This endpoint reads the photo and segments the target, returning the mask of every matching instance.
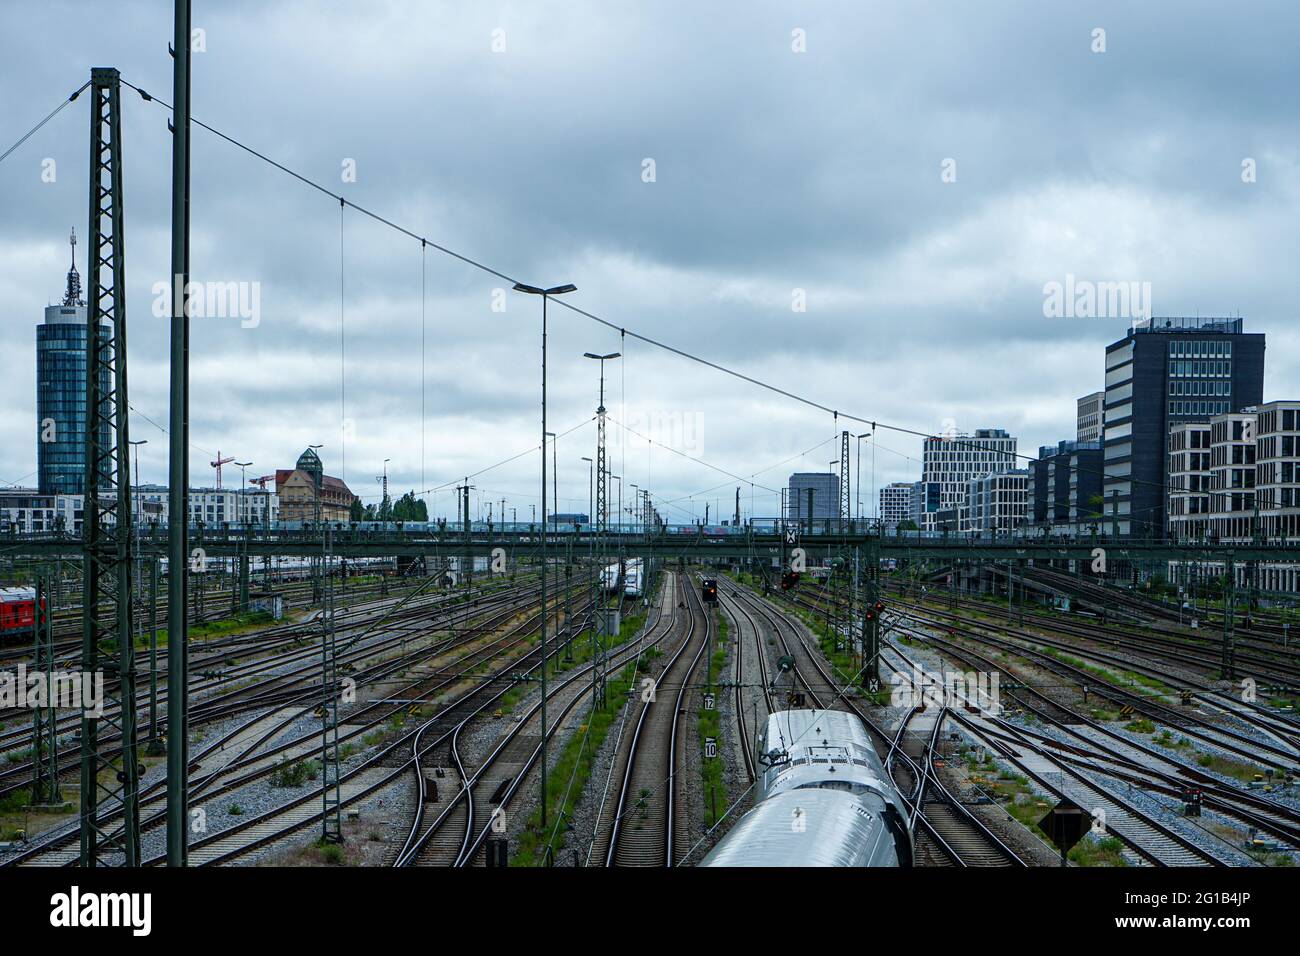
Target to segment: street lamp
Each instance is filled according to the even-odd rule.
[[[247,523],[247,511],[245,502],[246,484],[246,467],[250,466],[254,463],[250,461],[246,462],[237,461],[233,463],[241,468],[241,491],[238,511],[241,526]]]
[[[856,482],[857,486],[856,507],[856,518],[861,521],[861,489],[860,485],[861,471],[861,443],[862,439],[871,437],[873,432],[866,433],[855,435],[855,440],[857,454],[856,459]]]
[[[558,512],[558,434],[548,431],[544,435],[551,440],[552,450],[552,485],[553,497],[551,513],[552,521],[556,520],[555,516]]]
[[[132,447],[135,460],[135,481],[137,501],[138,503],[139,488],[140,484],[139,471],[139,446],[148,443],[147,439],[143,440],[129,441],[129,443]],[[138,526],[140,519],[141,513],[138,506],[132,508],[136,516],[136,522]]]
[[[542,512],[541,571],[540,595],[542,607],[540,641],[541,671],[541,800],[541,824],[543,831],[547,824],[547,619],[546,611],[547,587],[546,510],[545,506],[546,476],[547,396],[546,384],[547,366],[546,342],[547,338],[547,306],[550,296],[575,292],[577,287],[569,283],[545,289],[517,282],[513,287],[515,291],[541,296],[543,301],[541,342],[542,350],[541,375],[542,409],[541,414],[541,429],[543,441],[541,448],[541,494]]]
[[[588,520],[591,521],[594,513],[593,508],[593,503],[594,499],[593,495],[594,483],[593,477],[594,473],[594,463],[592,458],[584,456],[581,459],[589,464],[589,505]]]

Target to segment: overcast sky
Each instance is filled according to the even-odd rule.
[[[1296,398],[1300,193],[1300,8],[1293,2],[671,2],[195,2],[194,116],[412,231],[526,283],[578,285],[570,301],[613,322],[851,414],[927,432],[1004,426],[1026,454],[1075,433],[1075,398],[1102,387],[1104,346],[1125,334],[1130,318],[1045,318],[1043,285],[1067,280],[1149,282],[1156,315],[1244,315],[1247,330],[1268,333],[1265,399]],[[533,447],[533,453],[473,478],[475,511],[503,498],[525,519],[539,499],[540,304],[493,276],[428,248],[421,324],[421,244],[348,209],[343,216],[341,304],[339,204],[199,128],[193,130],[193,279],[258,289],[258,320],[211,316],[192,321],[192,483],[211,484],[215,451],[253,461],[249,477],[291,466],[307,443],[320,443],[327,470],[373,501],[385,457],[395,493],[426,488],[435,515],[452,511],[456,479]],[[838,453],[832,416],[630,339],[559,307],[550,311],[548,424],[558,439],[559,509],[586,511],[598,369],[582,353],[625,351],[608,369],[606,406],[645,441],[610,423],[612,469],[665,501],[669,521],[730,514],[737,481],[690,458],[742,476],[744,512],[770,516],[791,470],[825,470]],[[0,482],[35,484],[35,327],[64,289],[70,227],[86,233],[87,97],[83,96],[0,165]],[[104,64],[170,103],[171,2],[4,1],[0,11],[0,151]],[[166,479],[166,427],[168,321],[155,317],[154,287],[169,270],[170,150],[166,110],[125,90],[123,113],[132,438],[150,440],[139,456],[144,480]],[[920,438],[879,430],[873,484],[919,478]],[[862,498],[872,495],[872,443],[864,441]]]

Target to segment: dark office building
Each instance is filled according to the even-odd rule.
[[[786,518],[799,521],[833,519],[839,517],[840,480],[838,475],[830,472],[796,473],[790,475],[786,496]]]
[[[72,242],[74,255],[62,304],[45,308],[44,323],[37,326],[37,420],[36,425],[38,488],[39,494],[82,494],[85,490],[87,306],[82,296],[80,277],[75,266],[75,233]],[[103,427],[100,436],[101,445],[107,449],[112,437],[110,428]],[[106,392],[111,384],[106,372],[100,380],[100,388]],[[106,322],[100,334],[107,338],[111,334]]]
[[[1105,529],[1110,529],[1112,500],[1118,504],[1119,533],[1163,537],[1166,526],[1166,495],[1170,428],[1177,423],[1207,421],[1213,416],[1262,403],[1265,334],[1244,334],[1242,318],[1156,317],[1137,324],[1124,338],[1106,347],[1104,459]]]
[[[1030,489],[1033,497],[1032,516],[1034,528],[1050,530],[1055,533],[1072,535],[1089,533],[1091,524],[1100,522],[1095,516],[1097,509],[1095,499],[1102,494],[1103,453],[1100,441],[1063,440],[1054,446],[1040,446],[1037,460],[1030,463]]]

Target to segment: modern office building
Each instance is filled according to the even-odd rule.
[[[43,323],[36,327],[37,489],[41,495],[72,495],[85,493],[87,306],[82,296],[81,281],[75,265],[75,236],[74,232],[71,238],[73,258],[62,303],[45,308]],[[101,446],[107,448],[112,439],[111,429],[106,425],[101,428],[99,439]],[[105,372],[100,379],[100,388],[107,392],[110,378]],[[105,322],[100,328],[106,341],[111,335],[111,326]]]
[[[1029,464],[1031,507],[1031,522],[1036,529],[1060,535],[1075,535],[1091,533],[1092,525],[1101,525],[1102,453],[1100,441],[1078,441],[1064,440],[1053,446],[1040,446],[1037,460]]]
[[[220,525],[224,523],[257,526],[279,520],[280,501],[279,496],[255,487],[241,489],[191,489],[188,498],[191,524]],[[331,517],[325,520],[346,520],[348,519]],[[337,514],[336,509],[331,509],[330,515]]]
[[[909,518],[913,491],[913,482],[895,482],[883,487],[879,491],[879,513],[882,524],[889,531],[895,530],[900,523]]]
[[[36,488],[11,488],[0,491],[0,533],[44,533],[59,532],[77,536],[81,534],[84,515],[84,494],[41,494]],[[132,488],[132,516],[138,524],[165,523],[167,502],[165,487],[158,495],[158,486],[141,486]],[[113,525],[116,521],[116,511],[105,511],[106,524]]]
[[[940,485],[936,482],[924,482],[919,481],[911,483],[911,493],[908,511],[908,517],[920,530],[926,527],[924,516],[927,513],[933,513],[939,511],[940,491]]]
[[[1211,540],[1221,543],[1248,543],[1253,539],[1256,472],[1255,412],[1254,408],[1213,417],[1210,421],[1210,494],[1209,533]]]
[[[1255,431],[1256,445],[1256,501],[1258,505],[1258,533],[1265,541],[1291,545],[1300,544],[1300,401],[1273,401],[1258,406]],[[1261,565],[1258,586],[1265,591],[1300,592],[1300,562]]]
[[[1256,541],[1274,544],[1300,545],[1300,401],[1275,401],[1212,418],[1207,424],[1178,424],[1171,429],[1169,512],[1169,532],[1171,539],[1192,542],[1204,540],[1221,544],[1244,544]],[[1233,569],[1237,588],[1256,588],[1265,594],[1295,594],[1300,591],[1300,562],[1238,562]],[[1227,573],[1222,562],[1169,562],[1169,579],[1176,584],[1196,586]]]
[[[937,508],[921,511],[918,524],[923,531],[939,530],[935,516],[941,511],[960,508],[964,502],[971,479],[1012,471],[1016,462],[1017,439],[1002,429],[978,429],[972,434],[956,434],[951,436],[929,437],[924,439],[922,485],[933,483],[939,485]]]
[[[982,476],[969,481],[963,502],[958,508],[960,530],[964,533],[983,534],[1011,534],[1022,530],[1030,516],[1029,473],[1026,468]]]
[[[1118,510],[1118,533],[1161,537],[1165,535],[1170,435],[1175,423],[1208,421],[1211,417],[1259,404],[1262,399],[1265,335],[1244,333],[1241,318],[1161,318],[1138,321],[1124,338],[1107,346],[1105,357],[1104,456],[1106,515],[1109,524],[1112,505]]]
[[[1104,407],[1105,391],[1098,391],[1077,399],[1077,417],[1076,442],[1097,442],[1101,440],[1104,421]]]
[[[797,521],[835,519],[839,517],[840,480],[838,475],[832,472],[796,473],[790,475],[786,499],[786,518]]]
[[[1213,416],[1205,427],[1208,431],[1208,469],[1191,470],[1194,465],[1205,465],[1201,454],[1184,462],[1175,459],[1172,450],[1170,466],[1188,469],[1170,474],[1170,535],[1177,529],[1186,530],[1190,522],[1181,516],[1176,517],[1171,513],[1182,502],[1196,501],[1200,497],[1174,488],[1180,486],[1174,478],[1186,478],[1188,487],[1195,483],[1190,478],[1199,477],[1203,489],[1208,478],[1208,512],[1193,527],[1205,527],[1204,538],[1213,544],[1246,544],[1254,539],[1257,527],[1255,503],[1257,439],[1254,433],[1257,421],[1256,408]],[[1223,562],[1169,562],[1169,577],[1172,582],[1197,587],[1203,582],[1227,574],[1227,569]],[[1234,577],[1238,587],[1249,587],[1251,567],[1243,561],[1234,567]],[[1205,442],[1199,429],[1194,429],[1195,439],[1183,439],[1180,444]],[[1171,449],[1177,436],[1171,428]],[[1186,435],[1190,429],[1182,428],[1179,434]]]
[[[1209,532],[1209,517],[1211,502],[1211,460],[1210,423],[1182,422],[1171,427],[1168,475],[1167,533],[1170,540],[1176,542],[1198,542],[1206,540]]]

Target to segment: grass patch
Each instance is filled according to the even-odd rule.
[[[1124,844],[1114,836],[1089,833],[1068,852],[1068,859],[1079,866],[1090,867],[1124,867],[1129,865],[1123,854]]]
[[[566,846],[568,827],[557,822],[570,820],[574,806],[580,798],[591,775],[595,757],[626,700],[636,678],[636,667],[629,663],[613,678],[608,680],[604,705],[589,715],[588,722],[566,743],[548,776],[547,787],[547,802],[552,815],[545,832],[541,828],[540,806],[530,815],[519,838],[518,850],[509,865],[525,867],[545,865],[548,844],[552,859]]]
[[[728,650],[728,627],[726,618],[716,609],[713,613],[717,626],[718,636],[714,643],[714,651],[707,663],[706,693],[714,693],[715,706],[713,710],[699,709],[697,720],[697,732],[701,754],[701,777],[703,785],[703,800],[705,825],[711,827],[716,823],[718,814],[726,810],[728,799],[723,779],[721,716],[716,704],[717,700],[716,690],[718,677],[726,663]],[[709,737],[715,741],[716,750],[713,759],[706,756],[706,745]]]
[[[214,638],[252,631],[276,623],[270,612],[247,612],[204,623],[191,625],[187,630],[191,641],[204,641]],[[147,649],[150,645],[149,634],[138,635],[135,641],[136,649]],[[167,630],[161,627],[157,632],[157,646],[161,648],[167,645]]]
[[[270,783],[271,787],[294,788],[301,787],[308,781],[315,781],[319,775],[320,765],[319,760],[300,760],[290,764],[284,765],[276,769],[270,776]]]

